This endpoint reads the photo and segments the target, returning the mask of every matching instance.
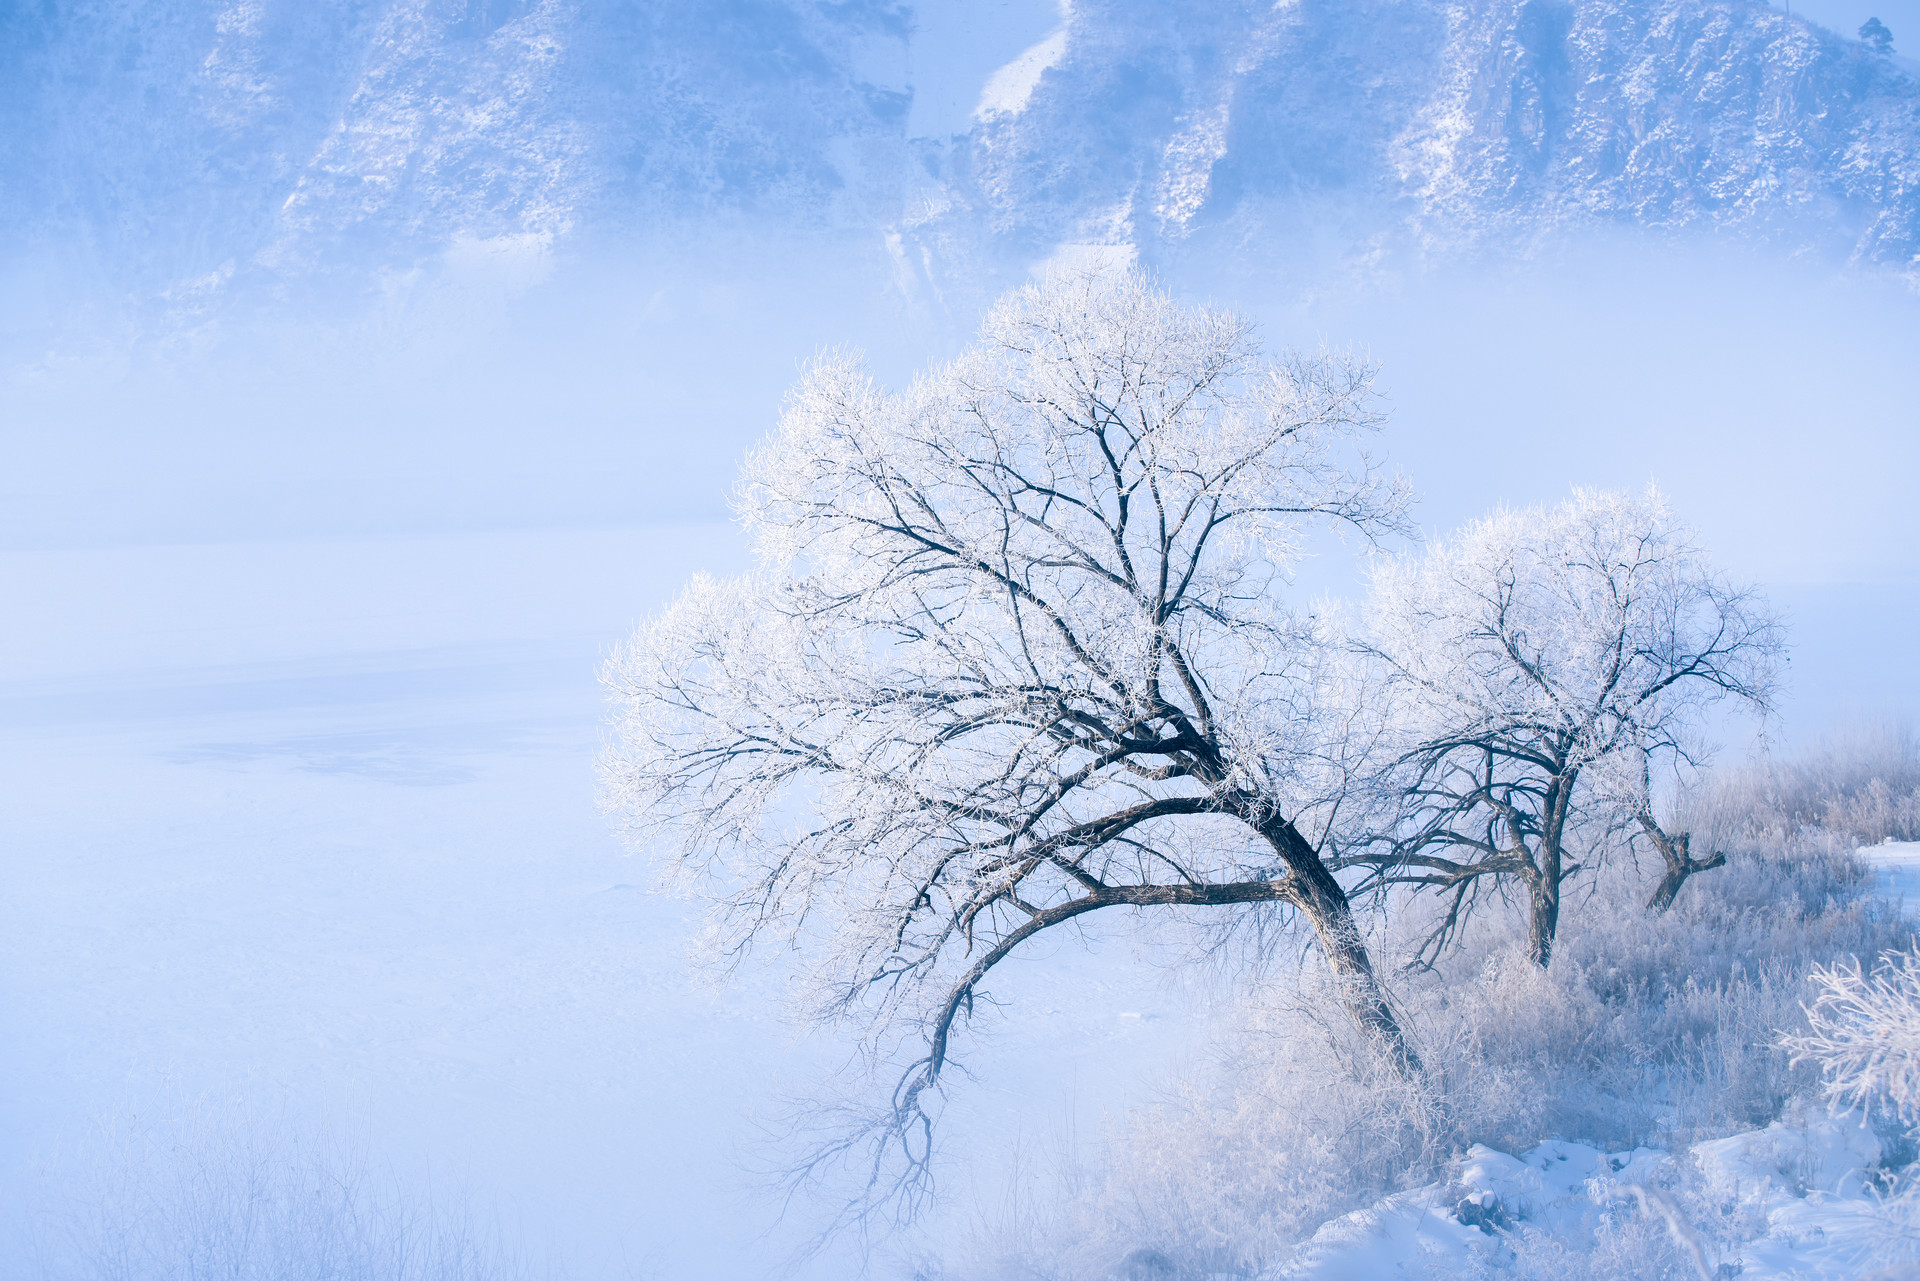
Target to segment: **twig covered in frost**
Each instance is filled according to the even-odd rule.
[[[1848,958],[1830,967],[1815,967],[1812,976],[1820,994],[1807,1010],[1810,1030],[1806,1035],[1781,1038],[1797,1062],[1811,1059],[1823,1068],[1831,1097],[1861,1106],[1884,1098],[1910,1123],[1920,1119],[1920,948],[1885,956],[1869,974],[1856,958]]]

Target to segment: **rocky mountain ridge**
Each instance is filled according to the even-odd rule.
[[[1076,14],[1076,38],[1021,115],[990,118],[954,154],[952,189],[1001,230],[1045,240],[1123,235],[1146,243],[1180,241],[1213,224],[1258,226],[1320,201],[1367,207],[1430,246],[1519,237],[1582,223],[1620,223],[1659,228],[1723,227],[1911,271],[1920,260],[1920,91],[1890,60],[1762,5],[1720,0],[1493,0],[1475,3],[1311,0],[1216,14],[1212,24],[1165,21],[1163,6],[1123,2]],[[1124,148],[1099,138],[1119,118],[1128,120]]]
[[[1333,211],[1352,243],[1396,239],[1441,252],[1593,225],[1720,229],[1901,272],[1920,273],[1920,85],[1889,57],[1750,0],[1222,0],[1173,6],[1158,0],[1078,0],[1054,37],[1029,51],[1011,100],[984,103],[968,133],[937,139],[910,137],[912,6],[887,0],[339,0],[39,2],[0,17],[0,170],[10,194],[0,218],[19,254],[61,244],[140,289],[215,287],[235,273],[285,275],[343,263],[387,267],[431,259],[462,243],[614,243],[717,222],[853,230],[952,264],[983,253],[1044,254],[1062,243],[1126,245],[1150,257],[1213,238],[1270,249],[1285,230]]]

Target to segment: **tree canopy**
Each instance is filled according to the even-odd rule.
[[[896,1073],[884,1104],[831,1151],[867,1155],[872,1188],[924,1192],[935,1107],[955,1043],[995,967],[1035,934],[1105,907],[1285,905],[1312,925],[1351,1016],[1404,1071],[1417,1064],[1321,848],[1322,829],[1360,747],[1319,697],[1326,647],[1285,603],[1286,574],[1310,525],[1336,523],[1371,537],[1402,529],[1406,495],[1356,444],[1376,422],[1369,366],[1337,354],[1264,356],[1247,322],[1223,310],[1180,306],[1137,273],[1058,275],[1016,291],[990,313],[973,348],[897,393],[878,387],[856,356],[821,357],[792,390],[777,430],[746,462],[738,504],[763,566],[732,582],[701,578],[608,665],[616,738],[606,763],[606,794],[635,840],[659,852],[675,881],[710,897],[716,954],[732,958],[767,940],[798,947],[810,976],[813,1014],[859,1025],[875,1060]]]
[[[1382,561],[1367,606],[1365,650],[1384,670],[1387,694],[1375,708],[1397,746],[1373,778],[1389,816],[1354,862],[1372,867],[1382,881],[1450,892],[1455,907],[1434,939],[1443,939],[1473,895],[1489,887],[1519,886],[1529,909],[1528,952],[1539,965],[1550,961],[1564,881],[1579,868],[1568,856],[1572,837],[1623,817],[1648,833],[1679,878],[1706,867],[1653,821],[1647,778],[1653,763],[1695,760],[1705,748],[1704,715],[1723,698],[1766,710],[1781,649],[1780,629],[1756,595],[1720,576],[1660,495],[1581,490],[1554,508],[1505,509],[1412,557]]]

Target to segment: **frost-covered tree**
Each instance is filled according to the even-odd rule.
[[[867,1150],[877,1186],[924,1192],[934,1112],[958,1028],[974,1013],[993,968],[1034,937],[1101,909],[1281,905],[1309,923],[1349,1013],[1404,1072],[1418,1066],[1318,840],[1352,747],[1317,695],[1323,646],[1281,600],[1304,530],[1324,521],[1373,535],[1401,527],[1404,496],[1352,442],[1374,423],[1367,367],[1337,356],[1263,358],[1247,322],[1221,310],[1181,307],[1134,273],[1058,276],[1012,293],[987,318],[977,345],[899,394],[881,389],[850,355],[818,359],[792,391],[776,433],[746,461],[738,503],[764,568],[734,582],[699,578],[608,666],[616,729],[604,786],[634,839],[657,850],[674,880],[711,897],[716,955],[736,959],[758,942],[797,947],[812,978],[813,1016],[854,1022],[894,1079],[889,1099],[839,1151]]]
[[[1415,558],[1384,561],[1376,570],[1366,614],[1365,652],[1382,666],[1392,693],[1387,717],[1397,742],[1384,775],[1393,806],[1375,841],[1346,857],[1374,869],[1377,884],[1417,885],[1449,894],[1449,911],[1432,942],[1443,943],[1481,892],[1518,890],[1528,913],[1528,955],[1542,967],[1550,963],[1565,882],[1601,849],[1595,840],[1580,854],[1576,837],[1630,824],[1652,839],[1669,869],[1652,906],[1664,908],[1690,874],[1719,864],[1692,856],[1685,834],[1666,832],[1655,820],[1649,780],[1654,765],[1698,760],[1704,712],[1725,697],[1765,710],[1781,648],[1780,629],[1755,596],[1721,577],[1661,497],[1580,490],[1559,507],[1501,511]]]

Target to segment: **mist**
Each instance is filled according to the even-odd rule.
[[[776,421],[787,386],[824,349],[856,348],[893,387],[960,350],[998,283],[1020,279],[1020,263],[939,290],[900,275],[880,245],[745,233],[643,257],[558,258],[538,253],[532,266],[455,260],[377,305],[288,312],[244,298],[178,329],[162,316],[108,335],[71,331],[11,374],[3,546],[12,553],[197,545],[347,543],[372,539],[706,526],[722,562],[738,554],[724,529],[738,460]],[[1898,280],[1778,259],[1739,244],[1618,234],[1563,242],[1523,259],[1356,270],[1336,258],[1254,266],[1176,261],[1156,270],[1179,296],[1248,313],[1272,347],[1351,349],[1376,363],[1389,417],[1377,446],[1415,485],[1420,527],[1438,535],[1498,505],[1553,501],[1574,486],[1663,489],[1729,568],[1807,616],[1785,730],[1811,733],[1867,706],[1910,716],[1915,689],[1899,664],[1872,670],[1820,647],[1821,618],[1842,610],[1880,636],[1910,623],[1920,518],[1903,496],[1915,471],[1920,379],[1909,356],[1920,330],[1920,301]],[[64,631],[50,601],[11,641],[24,664],[36,644],[73,657],[102,636],[91,624]],[[110,661],[133,669],[183,662],[134,644]],[[181,609],[197,615],[227,592],[210,581]],[[643,615],[656,601],[609,602],[619,618]],[[85,576],[61,589],[85,599]]]

